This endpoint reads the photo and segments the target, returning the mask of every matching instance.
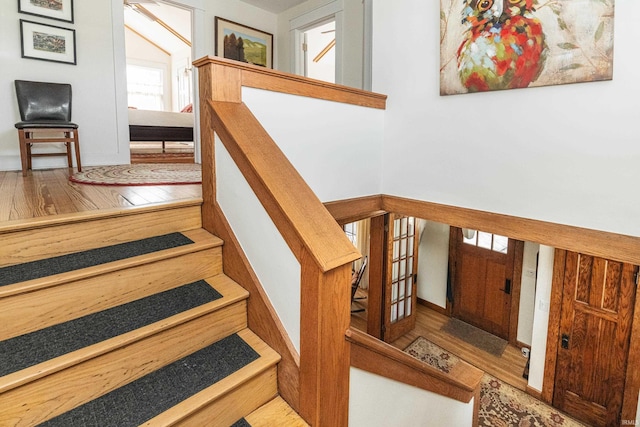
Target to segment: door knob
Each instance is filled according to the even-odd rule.
[[[564,349],[568,349],[569,347],[569,339],[570,339],[569,335],[565,334],[563,334],[561,340],[561,347]]]

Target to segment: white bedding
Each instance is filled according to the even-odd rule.
[[[150,126],[190,127],[194,127],[194,120],[193,113],[183,113],[159,111],[128,109],[129,117],[129,125]]]

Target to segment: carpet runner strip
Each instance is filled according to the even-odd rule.
[[[137,380],[50,420],[40,426],[82,427],[116,427],[137,426],[143,423],[237,371],[260,357],[239,335],[235,334],[216,342],[212,345],[149,374]]]
[[[221,294],[204,281],[198,281],[99,312],[0,342],[0,377],[5,375],[94,344],[134,330],[221,298]]]
[[[165,235],[84,251],[6,267],[0,269],[0,286],[8,285],[68,272],[151,253],[195,243],[181,233],[171,233]]]

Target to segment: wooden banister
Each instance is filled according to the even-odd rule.
[[[253,65],[217,57],[207,56],[192,63],[200,69],[206,66],[220,67],[230,73],[236,73],[239,77],[239,84],[243,86],[315,98],[380,109],[385,109],[387,96],[346,86],[338,85]],[[230,100],[228,99],[214,98],[218,100]]]
[[[208,57],[194,62],[199,72],[203,186],[203,228],[233,238],[221,224],[226,224],[216,200],[215,157],[214,147],[216,134],[301,265],[301,300],[299,377],[295,375],[295,355],[290,354],[280,362],[288,365],[279,368],[279,380],[287,381],[283,396],[311,425],[326,426],[348,425],[348,411],[350,346],[343,338],[350,321],[350,290],[351,262],[361,257],[332,216],[242,101],[242,87],[245,86],[374,108],[385,108],[385,96],[331,84],[219,58]],[[284,335],[274,339],[272,331],[280,324],[267,304],[253,304],[249,299],[249,319],[262,319],[269,323],[269,332],[259,335],[279,352],[290,352],[290,346],[282,344],[289,339]],[[224,271],[241,283],[252,280],[249,263],[230,263],[224,257]],[[252,298],[260,298],[261,293],[252,291]],[[256,284],[248,283],[244,286],[256,290]],[[280,372],[288,372],[284,379]]]
[[[233,159],[262,203],[297,259],[301,261],[304,248],[315,261],[322,271],[326,272],[361,258],[360,254],[346,237],[343,231],[286,157],[244,104],[210,101],[214,114],[214,128]]]
[[[454,399],[464,403],[470,402],[478,393],[483,373],[484,372],[461,360],[457,363],[448,374],[420,361],[408,354],[363,332],[353,328],[349,328],[346,333],[346,339],[351,345],[351,365],[360,369]]]

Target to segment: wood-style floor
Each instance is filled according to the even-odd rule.
[[[99,186],[74,183],[69,180],[70,170],[66,168],[29,171],[28,176],[23,177],[21,171],[0,171],[0,222],[21,221],[55,215],[71,215],[91,211],[121,208],[131,208],[152,204],[184,200],[201,199],[202,195],[201,185],[131,186]],[[521,389],[525,389],[527,382],[521,377],[526,361],[517,348],[508,346],[502,357],[493,356],[441,331],[442,327],[448,318],[419,304],[417,311],[417,325],[415,330],[392,343],[397,348],[403,349],[419,336],[423,336],[438,345],[483,370]],[[360,313],[352,316],[352,325],[362,330],[366,330],[365,313]]]
[[[402,351],[418,337],[422,336],[437,345],[482,370],[521,390],[526,390],[527,380],[522,377],[526,364],[526,360],[519,349],[512,345],[508,345],[501,357],[494,356],[441,330],[442,326],[448,321],[448,317],[419,304],[416,311],[417,316],[415,329],[397,340],[390,344]],[[366,312],[352,314],[351,326],[366,331]],[[356,309],[358,305],[366,307],[366,299],[354,303],[353,308]],[[366,297],[366,293],[360,291],[355,295]]]
[[[26,220],[48,216],[71,214],[105,209],[126,208],[181,200],[198,199],[202,197],[201,185],[130,186],[100,186],[74,183],[68,180],[72,170],[65,168],[29,171],[28,176],[23,177],[21,171],[0,171],[0,222]]]

